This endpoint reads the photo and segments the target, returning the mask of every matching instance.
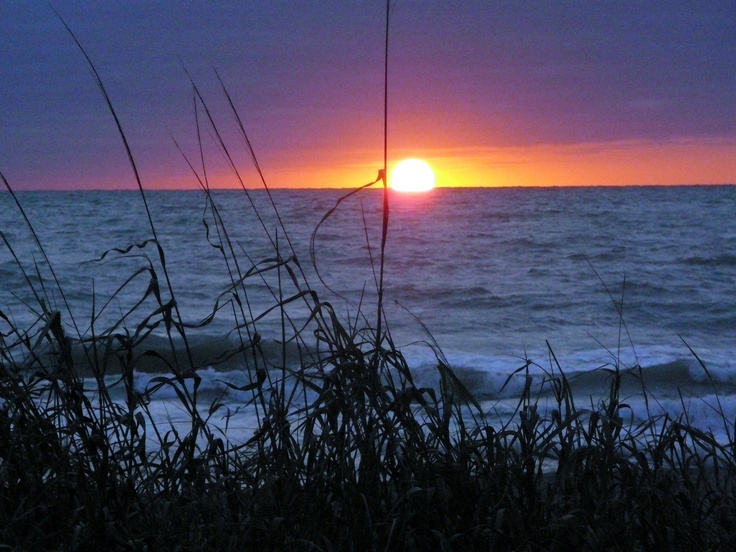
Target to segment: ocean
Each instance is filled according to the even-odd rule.
[[[385,253],[384,300],[386,324],[420,384],[437,385],[437,354],[448,362],[491,418],[511,414],[524,383],[524,372],[508,377],[526,364],[538,384],[547,374],[562,369],[572,381],[580,401],[594,403],[607,392],[614,367],[625,373],[621,394],[635,420],[651,415],[687,415],[693,424],[724,436],[723,420],[736,420],[736,290],[736,186],[641,187],[436,189],[426,194],[390,193],[390,215]],[[49,267],[9,193],[0,193],[0,312],[0,329],[7,340],[11,325],[22,327],[33,325],[39,305],[33,290],[59,312],[68,336],[87,337],[100,335],[124,318],[117,331],[140,324],[149,305],[152,273],[166,296],[162,272],[142,198],[134,191],[96,192],[25,192],[16,194],[50,261]],[[377,271],[382,227],[382,193],[369,189],[343,199],[347,190],[273,190],[277,216],[265,191],[214,191],[213,197],[243,271],[271,265],[277,250],[293,270],[254,271],[245,281],[253,331],[267,344],[281,340],[283,327],[272,291],[295,293],[292,277],[305,282],[351,327],[375,324]],[[217,358],[235,338],[237,321],[226,303],[232,282],[216,239],[217,228],[202,191],[148,192],[148,204],[182,319],[193,326],[187,333],[203,358]],[[221,382],[238,383],[242,367],[235,359],[201,368],[202,386],[211,396],[228,391],[227,400],[235,406],[242,397]],[[153,398],[163,417],[176,418],[174,398],[163,391]],[[296,301],[286,307],[295,326],[309,323],[309,312]],[[229,422],[235,438],[246,438],[254,426],[244,408],[242,424]],[[164,354],[166,347],[162,325],[153,330],[147,346]],[[159,369],[153,365],[140,369],[136,379],[142,391]],[[55,273],[69,307],[52,281]],[[646,383],[648,402],[643,397],[640,378]]]

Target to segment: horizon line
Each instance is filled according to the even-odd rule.
[[[389,187],[389,190],[400,194],[415,195],[422,195],[437,190],[466,189],[548,189],[571,188],[655,188],[678,187],[722,187],[735,186],[736,182],[723,182],[721,183],[657,183],[635,184],[562,184],[544,185],[536,184],[526,185],[522,184],[504,185],[435,186],[432,190],[421,192],[399,192]],[[356,190],[361,186],[325,186],[321,187],[275,186],[266,188],[260,186],[256,187],[210,187],[209,192],[229,192],[284,191],[325,191]],[[131,192],[140,193],[139,188],[106,188],[102,187],[84,188],[30,188],[19,190],[13,189],[12,193],[59,193],[82,192]],[[207,190],[197,187],[176,187],[168,188],[164,187],[150,188],[143,187],[143,192],[204,192]],[[365,190],[383,190],[383,186],[377,185],[373,187],[366,187]],[[0,193],[8,193],[8,189],[0,189]]]

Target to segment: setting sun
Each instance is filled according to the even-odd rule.
[[[416,159],[407,159],[399,163],[394,169],[391,175],[391,187],[397,191],[406,192],[422,192],[430,190],[434,188],[434,174],[431,168],[426,162]]]

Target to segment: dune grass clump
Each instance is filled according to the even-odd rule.
[[[276,239],[274,256],[259,262],[240,259],[218,214],[214,196],[205,188],[203,196],[213,220],[209,238],[220,253],[232,284],[216,299],[211,318],[192,325],[181,320],[168,276],[163,248],[155,241],[111,250],[105,255],[138,255],[143,268],[124,280],[121,289],[142,277],[149,280],[145,292],[115,324],[80,332],[53,271],[50,283],[36,284],[45,268],[38,261],[30,274],[8,240],[2,239],[36,300],[34,322],[22,325],[2,311],[0,395],[0,544],[14,549],[83,550],[87,549],[346,550],[614,550],[727,550],[736,544],[733,440],[726,444],[690,424],[687,417],[653,416],[636,424],[620,394],[621,373],[614,366],[605,398],[582,408],[551,351],[543,389],[533,392],[529,361],[513,375],[527,378],[514,415],[507,420],[482,410],[437,349],[438,388],[420,388],[386,326],[379,335],[364,310],[348,324],[307,282],[295,254],[283,255]],[[249,439],[234,443],[223,429],[238,416],[231,403],[217,397],[206,403],[199,397],[200,371],[210,363],[197,361],[186,346],[188,332],[215,319],[227,307],[234,315],[237,344],[229,354],[240,358],[242,384],[228,383],[258,422]],[[187,422],[175,424],[157,419],[150,407],[164,389],[173,392]],[[268,283],[273,305],[261,313],[249,310],[251,280]],[[141,391],[133,380],[153,361],[166,368]],[[171,356],[146,346],[157,332],[185,353]],[[282,328],[276,337],[259,334],[263,317],[276,314]],[[553,399],[553,408],[540,406],[542,390]],[[296,304],[302,317],[291,315]]]
[[[527,379],[513,415],[505,419],[480,406],[436,348],[438,387],[420,387],[382,317],[382,279],[376,275],[376,293],[358,299],[358,313],[347,319],[326,299],[330,292],[310,283],[272,201],[278,231],[261,226],[273,245],[272,256],[257,260],[228,234],[204,170],[185,157],[204,192],[206,238],[219,255],[230,283],[213,302],[212,316],[192,324],[180,310],[151,212],[149,240],[136,244],[117,244],[99,259],[135,258],[141,268],[122,277],[116,296],[95,304],[89,326],[76,318],[30,221],[5,178],[3,182],[37,243],[41,257],[29,266],[3,234],[2,240],[34,300],[24,303],[32,322],[19,322],[8,312],[0,312],[0,546],[17,550],[725,550],[736,547],[735,448],[694,427],[686,417],[651,416],[644,422],[635,422],[621,392],[618,366],[610,370],[610,386],[602,400],[581,407],[552,351],[541,390],[532,386],[530,360],[513,374]],[[226,356],[237,359],[239,379],[224,385],[242,400],[201,397],[201,371],[223,358],[198,359],[188,337],[228,313],[234,345]],[[205,124],[228,160],[233,157],[195,85],[197,130]],[[143,292],[112,322],[99,322],[115,298],[143,281]],[[161,420],[152,408],[163,392],[173,397],[185,421]],[[228,436],[227,426],[237,421],[242,409],[257,423],[249,437],[236,442]],[[150,370],[153,362],[158,371],[141,390],[135,376]],[[256,161],[248,137],[233,108],[246,148]],[[150,345],[154,338],[168,342],[171,354]],[[377,272],[382,270],[387,210]],[[552,408],[541,402],[542,392],[552,396]],[[269,307],[253,307],[263,303],[264,283]],[[118,123],[133,169],[135,163]],[[386,184],[384,171],[372,184]],[[728,436],[734,426],[723,417]],[[147,198],[138,179],[142,202]]]
[[[26,329],[13,326],[5,315],[0,386],[0,543],[14,549],[83,550],[87,549],[306,550],[606,550],[727,550],[736,538],[733,448],[692,427],[686,418],[654,418],[637,425],[627,419],[627,406],[619,401],[619,374],[614,370],[607,398],[585,409],[577,406],[563,371],[549,368],[546,382],[556,403],[545,417],[528,379],[513,417],[505,421],[483,413],[440,357],[440,389],[417,388],[405,360],[386,332],[382,340],[369,329],[344,326],[330,306],[309,293],[316,331],[296,333],[305,351],[298,368],[276,363],[253,341],[242,343],[244,385],[259,421],[250,440],[233,443],[212,424],[213,416],[227,407],[217,400],[203,407],[196,397],[198,365],[172,365],[168,375],[155,376],[143,394],[128,386],[129,377],[148,356],[132,347],[153,327],[170,327],[172,334],[185,331],[161,303],[134,332],[120,325],[95,337],[68,338],[59,311],[42,311],[37,323]],[[163,387],[173,388],[190,419],[185,431],[155,420],[148,407]],[[82,379],[75,367],[72,345],[90,356],[93,376]],[[123,399],[113,399],[114,386],[126,387]]]

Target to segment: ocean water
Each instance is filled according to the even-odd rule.
[[[438,189],[424,195],[390,193],[390,212],[384,281],[386,318],[393,337],[420,382],[432,385],[437,379],[434,343],[490,414],[511,412],[524,378],[507,376],[529,361],[539,383],[550,370],[564,369],[581,398],[594,402],[607,391],[610,368],[627,370],[622,391],[634,417],[645,417],[640,378],[645,380],[653,409],[675,416],[685,411],[695,424],[721,433],[723,417],[736,419],[736,216],[736,186],[693,187]],[[162,275],[143,202],[138,192],[25,192],[17,196],[50,260],[50,269],[9,193],[0,193],[0,310],[17,325],[32,324],[37,303],[32,290],[47,297],[52,309],[60,309],[68,336],[89,336],[92,317],[97,335],[121,319],[149,290],[151,269]],[[277,217],[265,192],[215,192],[214,199],[244,271],[279,254],[296,259],[307,283],[345,319],[359,325],[358,312],[375,322],[376,274],[382,217],[380,190],[367,190],[338,203],[345,190],[274,190]],[[182,317],[193,325],[211,315],[231,285],[227,267],[214,243],[216,229],[202,192],[152,192],[146,196]],[[189,331],[196,348],[215,357],[233,338],[233,316],[223,307],[205,327]],[[255,318],[273,306],[277,272],[247,278],[249,307]],[[203,387],[215,393],[222,380],[237,382],[238,365],[226,364],[202,369]],[[281,318],[273,311],[257,321],[256,332],[267,341],[281,338]],[[288,310],[295,323],[306,322],[308,313],[295,302]],[[151,297],[124,324],[135,328]],[[70,304],[68,310],[53,283],[52,267]],[[156,368],[152,366],[138,375],[142,389]],[[284,294],[294,290],[287,272],[281,272]],[[162,393],[159,406],[168,417],[172,403]],[[148,347],[165,349],[156,329]],[[229,398],[235,404],[240,398],[233,392]],[[0,320],[3,334],[9,326]]]

